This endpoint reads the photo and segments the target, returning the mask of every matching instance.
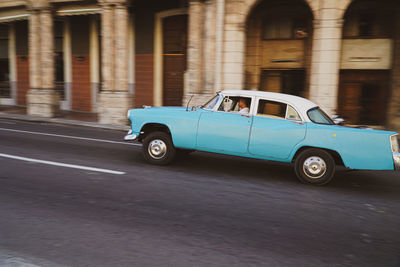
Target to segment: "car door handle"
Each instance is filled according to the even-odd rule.
[[[290,121],[293,123],[299,125],[304,125],[304,122],[302,121]]]
[[[240,116],[244,117],[249,118],[252,116],[248,114],[241,114]]]

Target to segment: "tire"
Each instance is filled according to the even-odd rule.
[[[175,157],[176,153],[176,149],[173,145],[171,138],[167,133],[163,132],[151,132],[144,138],[143,143],[142,152],[144,157],[146,161],[152,164],[159,165],[166,165],[172,162]]]
[[[333,158],[327,151],[320,149],[306,149],[300,153],[297,157],[295,161],[295,172],[299,180],[303,183],[317,185],[324,185],[330,182],[333,177],[335,172],[336,164]]]

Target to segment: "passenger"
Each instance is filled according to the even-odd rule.
[[[239,101],[239,113],[247,114],[249,113],[248,100],[244,98],[240,98]]]

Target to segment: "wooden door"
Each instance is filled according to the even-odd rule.
[[[361,89],[361,84],[357,82],[344,82],[341,85],[341,89],[339,93],[339,112],[340,116],[344,117],[345,121],[351,123],[358,123],[359,121],[360,105],[359,101]]]
[[[187,15],[178,15],[176,16],[168,17],[163,20],[163,106],[182,106],[184,79],[184,73],[186,69],[186,60],[187,38]]]
[[[338,103],[338,107],[339,115],[343,117],[347,122],[355,124],[384,125],[387,106],[387,102],[389,90],[389,83],[390,71],[349,71],[341,71],[340,81]]]

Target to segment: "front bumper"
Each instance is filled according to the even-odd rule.
[[[398,152],[393,152],[394,168],[396,171],[400,171],[400,153]]]
[[[137,139],[138,135],[134,134],[133,133],[131,129],[130,129],[127,134],[126,136],[125,134],[124,140],[127,141],[133,141]]]

